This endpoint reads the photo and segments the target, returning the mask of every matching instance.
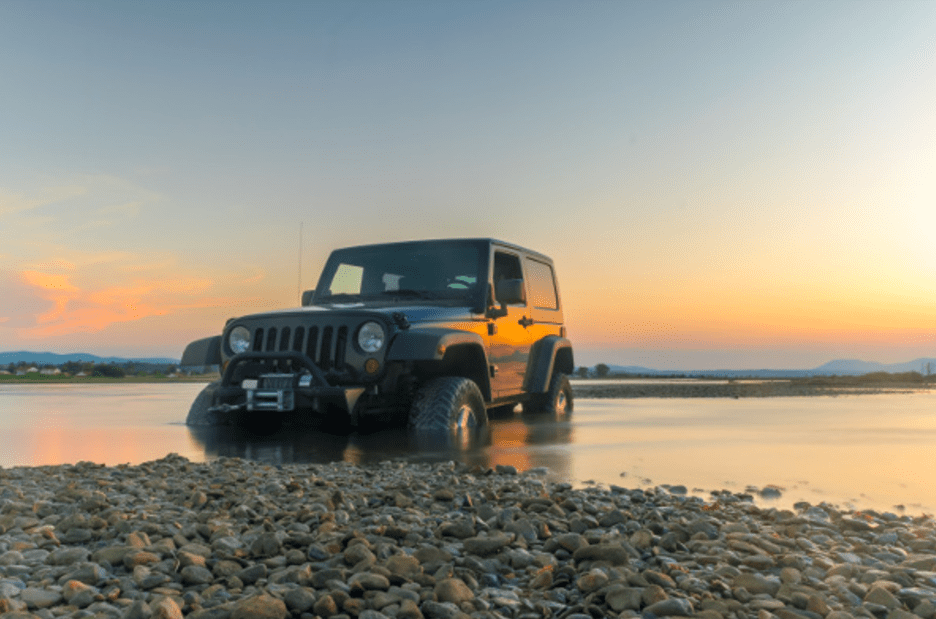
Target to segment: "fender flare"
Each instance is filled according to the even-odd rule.
[[[222,361],[221,354],[221,335],[193,341],[187,346],[182,356],[180,365],[185,366],[200,366],[221,365]]]
[[[574,365],[572,345],[568,339],[558,336],[552,335],[543,338],[537,342],[532,347],[524,383],[524,390],[530,393],[544,393],[548,390],[551,378],[556,371],[571,375],[574,370]]]
[[[443,360],[448,349],[458,345],[476,345],[484,352],[484,343],[480,335],[472,332],[461,331],[438,328],[420,329],[403,331],[396,336],[391,343],[387,353],[386,361],[439,361]]]

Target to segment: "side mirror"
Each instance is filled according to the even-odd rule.
[[[497,300],[503,305],[512,304],[523,304],[526,302],[524,285],[523,279],[504,279],[496,282],[495,292]]]
[[[314,290],[307,290],[303,291],[301,299],[301,306],[308,306],[312,305],[312,301],[314,296]]]

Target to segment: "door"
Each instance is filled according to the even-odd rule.
[[[517,395],[522,391],[532,340],[529,328],[531,318],[526,298],[505,304],[506,315],[494,319],[495,332],[490,336],[489,361],[492,367],[491,385],[493,398],[502,398]],[[499,281],[523,278],[520,256],[506,250],[495,249],[493,263],[493,282],[495,292]],[[501,299],[495,299],[496,306],[501,306]],[[520,289],[526,290],[525,283]]]

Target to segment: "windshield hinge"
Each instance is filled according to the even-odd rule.
[[[409,329],[410,325],[405,314],[401,312],[392,312],[391,317],[399,329],[404,330]]]

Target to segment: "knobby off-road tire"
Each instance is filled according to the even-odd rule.
[[[420,430],[457,430],[483,426],[488,422],[483,397],[479,388],[474,381],[461,377],[441,377],[430,380],[418,391],[411,408],[409,418],[410,427]]]
[[[217,415],[208,410],[214,403],[215,392],[219,385],[218,381],[214,381],[205,386],[192,403],[191,407],[186,419],[186,425],[191,426],[207,426],[220,425],[220,421]]]
[[[571,415],[573,408],[573,397],[572,390],[568,375],[561,373],[553,373],[547,393],[539,394],[533,399],[532,406],[534,414],[553,416],[557,419],[564,419]]]

